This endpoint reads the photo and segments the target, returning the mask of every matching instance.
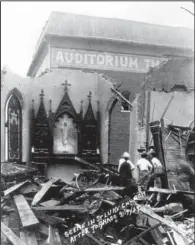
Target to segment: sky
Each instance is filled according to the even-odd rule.
[[[193,29],[194,29],[194,18],[191,14],[180,8],[182,7],[186,8],[193,12],[194,8],[194,4],[190,1],[182,2],[133,2],[129,1],[111,2],[94,2],[80,2],[73,1],[53,2],[20,2],[16,1],[12,2],[7,2],[1,1],[1,67],[7,67],[12,71],[17,74],[25,77],[34,53],[36,44],[43,28],[49,16],[52,11],[57,11],[81,14],[104,17],[126,19],[163,25],[187,27]]]

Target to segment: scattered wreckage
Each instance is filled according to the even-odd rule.
[[[189,245],[194,243],[194,209],[188,209],[184,201],[186,195],[194,198],[195,193],[186,191],[165,189],[154,187],[144,190],[140,186],[137,191],[121,186],[117,186],[117,171],[111,168],[98,165],[92,168],[86,161],[85,163],[91,168],[75,175],[73,183],[66,183],[60,179],[48,179],[43,176],[39,176],[36,170],[26,166],[21,167],[16,164],[9,165],[9,171],[1,164],[2,178],[4,182],[1,192],[1,208],[2,212],[1,225],[1,244],[26,245],[47,245],[78,244],[89,245],[93,244],[106,245],[115,245],[119,244],[128,245],[148,244],[171,245],[179,244],[184,245]],[[22,177],[17,182],[15,176],[19,171]],[[15,172],[11,170],[15,168]]]

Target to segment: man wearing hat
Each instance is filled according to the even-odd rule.
[[[139,184],[143,184],[144,186],[145,180],[147,180],[151,173],[153,169],[153,167],[151,163],[147,159],[147,155],[146,151],[145,151],[141,153],[141,158],[137,161],[136,165],[139,171]]]
[[[122,184],[126,186],[127,184],[128,186],[129,181],[134,180],[135,180],[135,167],[131,161],[130,160],[130,156],[128,152],[124,152],[121,159],[119,161],[118,171],[121,179]]]

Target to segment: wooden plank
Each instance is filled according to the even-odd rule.
[[[9,188],[3,192],[3,195],[6,196],[14,192],[22,187],[26,184],[30,182],[31,181],[27,180],[26,181],[19,183]]]
[[[6,226],[2,221],[1,224],[1,231],[13,245],[27,245],[26,243],[13,233],[11,229]]]
[[[50,225],[49,228],[49,235],[47,240],[47,244],[50,245],[61,245],[61,240],[58,232],[57,229],[53,229]],[[57,234],[59,235],[56,235]]]
[[[29,205],[25,199],[23,195],[15,195],[14,198],[16,206],[18,210],[18,211],[23,227],[27,227],[39,224],[39,222],[31,209]]]
[[[23,242],[27,244],[27,240],[24,232],[22,231],[20,231],[20,238]]]
[[[43,197],[50,188],[52,185],[54,183],[60,179],[52,179],[47,182],[45,183],[44,184],[42,187],[37,193],[34,197],[33,201],[32,202],[32,206],[36,205]]]
[[[9,216],[2,216],[1,219],[3,223],[7,226],[8,226],[9,222]],[[6,242],[7,242],[7,238],[1,231],[1,243]]]
[[[63,211],[67,210],[72,211],[87,211],[86,207],[83,205],[70,205],[66,204],[68,205],[57,206],[53,206],[41,207],[32,207],[34,210],[39,211]]]
[[[150,187],[148,191],[149,192],[159,193],[168,194],[176,194],[181,193],[191,195],[195,195],[195,192],[189,191],[175,190],[177,189],[172,190],[174,189],[166,189],[155,187]]]
[[[99,192],[104,191],[102,192],[107,191],[115,191],[124,190],[125,188],[126,187],[113,186],[109,187],[111,186],[105,186],[107,187],[93,188],[88,188],[83,191],[88,192]]]
[[[140,212],[141,212],[161,222],[161,224],[163,224],[171,228],[177,232],[184,240],[187,243],[185,244],[190,244],[190,241],[186,238],[187,232],[183,229],[182,228],[177,226],[174,222],[169,221],[153,212],[153,211],[150,207],[146,206],[142,206],[138,205],[139,207]]]
[[[44,207],[51,206],[55,206],[60,204],[60,201],[56,200],[50,200],[40,203],[41,206],[46,206]]]
[[[31,231],[25,231],[26,241],[27,241],[27,245],[38,245],[38,243],[36,237],[35,232]]]

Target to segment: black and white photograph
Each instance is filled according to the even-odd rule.
[[[195,140],[194,105],[194,1],[1,1],[1,245],[193,245],[195,241]]]

